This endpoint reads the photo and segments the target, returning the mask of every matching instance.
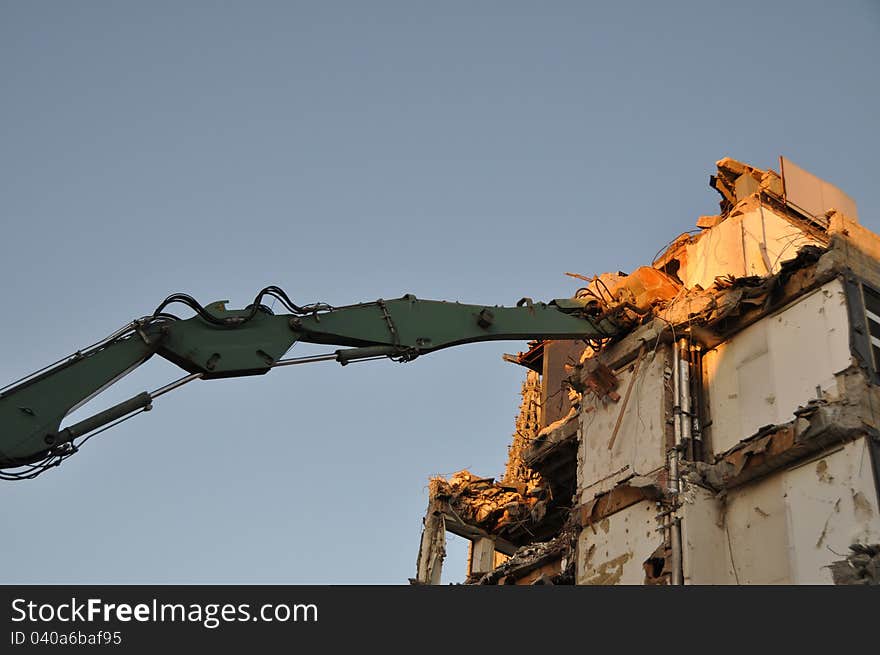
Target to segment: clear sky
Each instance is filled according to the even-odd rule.
[[[5,319],[0,344],[0,379],[7,382],[94,341],[179,291],[241,308],[266,284],[282,285],[295,301],[341,304],[403,295],[491,304],[569,296],[579,285],[563,272],[590,274],[645,265],[665,243],[717,208],[717,195],[706,185],[716,160],[728,155],[761,167],[776,167],[779,153],[838,185],[856,199],[863,224],[880,231],[877,161],[880,154],[880,4],[875,0],[764,2],[118,2],[0,1],[0,261]],[[524,372],[500,359],[525,343],[470,344],[402,364],[382,362],[345,367],[331,363],[277,370],[264,377],[194,383],[157,401],[153,410],[95,438],[76,456],[32,482],[1,483],[3,583],[403,583],[414,574],[428,477],[467,468],[487,477],[502,473]],[[179,370],[156,357],[93,405],[94,410],[176,378]],[[449,581],[463,577],[463,541],[452,539]]]

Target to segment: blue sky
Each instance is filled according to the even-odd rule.
[[[858,203],[862,224],[880,231],[877,185],[880,7],[876,1],[605,3],[573,2],[14,2],[0,2],[0,250],[6,319],[0,344],[0,378],[9,381],[96,340],[178,291],[243,307],[266,284],[279,284],[299,303],[321,300],[336,304],[404,295],[492,304],[568,296],[579,286],[563,272],[625,271],[648,262],[661,246],[718,206],[707,181],[716,160],[729,155],[760,167],[776,167],[779,153],[845,189]],[[342,368],[333,363],[277,370],[262,378],[197,382],[157,401],[154,410],[94,439],[76,456],[33,482],[4,483],[1,510],[6,583],[401,583],[414,574],[428,476],[469,468],[482,476],[502,473],[523,373],[500,358],[525,344],[496,342],[451,349],[402,365],[385,361]],[[155,358],[94,404],[97,409],[179,376],[174,366]],[[452,539],[448,581],[463,577],[464,542]]]

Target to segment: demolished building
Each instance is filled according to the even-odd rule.
[[[615,339],[533,342],[527,351],[504,358],[526,368],[520,409],[504,475],[497,480],[465,472],[431,480],[414,584],[439,584],[447,531],[471,541],[465,582],[472,584],[867,584],[880,582],[880,254],[880,237],[859,224],[855,203],[840,190],[781,157],[779,174],[724,158],[709,183],[721,196],[719,214],[699,217],[696,230],[677,237],[652,263],[629,274],[615,273],[588,278],[576,296],[594,304],[596,312],[628,327]]]

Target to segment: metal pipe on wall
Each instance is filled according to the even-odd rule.
[[[692,413],[693,459],[696,461],[702,461],[704,449],[703,444],[702,424],[703,422],[703,405],[704,401],[703,390],[703,379],[702,348],[698,343],[691,346],[692,353],[693,405]]]
[[[668,513],[666,518],[670,537],[671,559],[671,585],[683,585],[682,572],[682,552],[681,535],[679,521],[674,509],[678,502],[678,495],[680,491],[679,480],[679,467],[680,449],[682,442],[682,399],[683,393],[681,357],[680,347],[678,341],[673,341],[672,363],[673,373],[673,395],[674,401],[673,414],[674,444],[668,455],[669,481],[668,490],[672,499],[673,509]]]
[[[667,487],[670,494],[677,495],[678,491],[678,449],[682,438],[681,425],[681,372],[679,348],[679,343],[674,341],[672,354],[673,384],[673,418],[674,438],[672,447],[668,452],[668,457],[669,478]]]
[[[680,368],[679,386],[680,392],[680,406],[681,432],[681,444],[689,444],[692,433],[690,380],[690,365],[689,356],[690,352],[687,340],[683,338],[680,342],[678,364]]]

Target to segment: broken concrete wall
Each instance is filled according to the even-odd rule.
[[[698,286],[708,290],[717,277],[731,276],[740,277],[773,275],[779,271],[781,262],[794,257],[800,247],[807,245],[825,245],[821,241],[800,229],[769,206],[763,205],[756,195],[752,199],[738,204],[727,218],[713,227],[702,232],[697,239],[687,245],[678,275],[687,288]]]
[[[657,519],[658,510],[654,501],[645,500],[629,506],[583,529],[578,537],[577,554],[576,584],[591,585],[640,585],[645,583],[646,573],[644,565],[663,544],[662,532],[657,531],[658,524]]]
[[[788,508],[788,530],[789,542],[795,545],[790,561],[792,582],[796,584],[824,584],[832,581],[828,566],[853,543],[867,544],[880,542],[880,515],[868,438],[849,443],[819,459],[806,462],[783,473],[783,490]]]
[[[876,288],[880,288],[880,235],[870,231],[859,224],[854,220],[839,212],[830,212],[828,217],[829,221],[828,233],[831,238],[831,254],[839,267],[844,267]]]
[[[634,476],[647,475],[665,466],[667,446],[667,419],[670,411],[668,388],[671,351],[669,346],[661,344],[614,373],[619,383],[617,389],[620,398],[616,403],[608,398],[598,398],[596,394],[585,394],[582,400],[579,419],[578,488],[581,503],[586,503],[596,496],[609,490],[622,480]]]
[[[800,406],[837,386],[835,375],[851,365],[849,326],[846,298],[842,281],[835,279],[809,294],[799,298],[780,312],[762,319],[735,335],[732,339],[705,353],[703,359],[708,390],[711,442],[715,453],[725,452],[763,426],[783,423],[792,419],[794,411]]]
[[[869,438],[863,437],[764,478],[730,490],[720,496],[710,491],[691,486],[683,496],[682,521],[685,582],[692,584],[832,584],[831,564],[846,555],[851,544],[880,543],[880,517]]]
[[[880,238],[838,211],[809,216],[787,204],[781,176],[724,158],[711,185],[722,195],[720,214],[698,218],[699,234],[682,234],[649,268],[595,276],[568,274],[589,283],[574,295],[586,317],[608,319],[620,332],[614,337],[572,342],[530,341],[528,351],[504,358],[529,369],[506,470],[501,483],[460,472],[448,480],[432,480],[432,511],[442,514],[445,529],[473,541],[469,584],[718,584],[831,582],[833,561],[836,578],[855,585],[880,577],[876,457],[866,455],[878,430],[880,354],[871,352],[872,323],[865,317],[863,281],[880,289]],[[419,579],[433,577],[427,562],[420,567]],[[499,563],[498,550],[512,556]],[[436,539],[429,551],[443,552]]]
[[[416,578],[410,581],[416,584],[428,584],[435,585],[440,584],[443,564],[446,554],[446,529],[443,514],[437,508],[432,500],[429,504],[428,510],[423,520],[423,527],[419,551],[417,559],[417,571]]]

